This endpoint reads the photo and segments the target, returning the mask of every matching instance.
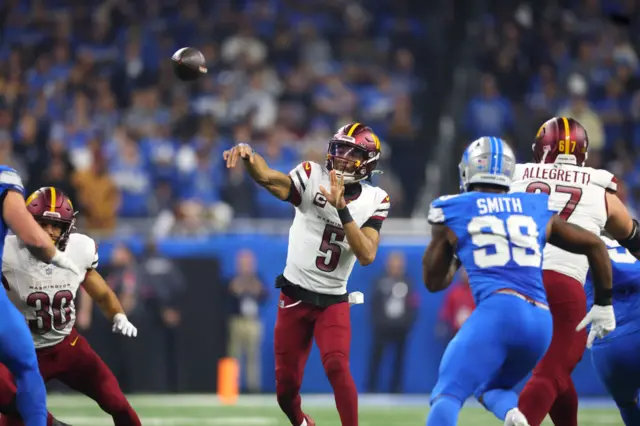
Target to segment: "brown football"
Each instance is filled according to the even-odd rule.
[[[202,75],[206,74],[207,72],[204,55],[197,49],[190,47],[184,47],[175,52],[172,57],[174,72],[178,79],[185,81],[193,81],[197,79]]]

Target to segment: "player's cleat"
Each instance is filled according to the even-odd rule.
[[[526,418],[520,411],[518,408],[513,408],[507,412],[504,425],[507,426],[530,426]]]
[[[305,414],[304,416],[304,420],[301,426],[316,426],[315,422],[309,415]]]

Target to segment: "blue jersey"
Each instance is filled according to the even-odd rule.
[[[603,237],[607,247],[612,264],[613,280],[613,303],[617,325],[615,330],[602,340],[610,339],[640,329],[640,263],[628,250],[621,246],[617,241]],[[585,285],[588,307],[592,306],[593,300],[593,286],[591,273],[589,273]],[[598,344],[600,339],[595,340],[594,344]]]
[[[433,224],[443,224],[452,230],[457,237],[456,253],[467,272],[476,304],[500,289],[511,289],[540,302],[546,302],[546,295],[542,280],[542,251],[546,242],[546,228],[550,219],[555,213],[548,208],[548,195],[531,193],[499,193],[470,192],[457,195],[440,197],[432,202],[429,214],[429,222]]]
[[[4,201],[4,196],[7,191],[12,190],[18,191],[24,197],[24,188],[20,177],[15,170],[7,166],[0,165],[0,200]],[[2,261],[2,256],[4,249],[4,243],[8,230],[6,225],[3,220],[0,220],[0,266]]]

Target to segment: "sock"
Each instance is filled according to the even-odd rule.
[[[578,396],[572,381],[570,381],[567,389],[557,395],[556,399],[549,412],[549,416],[555,425],[564,426],[578,426],[578,421],[577,417],[578,413]]]
[[[486,392],[481,396],[480,401],[487,410],[491,412],[500,420],[504,421],[508,411],[518,406],[518,395],[512,390],[494,389]]]
[[[299,387],[295,388],[289,384],[276,381],[276,392],[278,404],[283,412],[288,418],[292,425],[300,425],[304,420],[305,422],[304,414],[301,408],[301,398],[299,392]]]
[[[456,426],[460,410],[462,406],[462,402],[452,397],[445,395],[437,397],[431,406],[426,425],[429,426]]]
[[[540,426],[540,425],[553,405],[557,395],[557,388],[554,381],[545,377],[533,376],[527,383],[523,390],[520,394],[518,402],[518,408],[525,416],[531,426]]]
[[[337,408],[341,421],[342,426],[358,426],[358,396],[356,387],[350,372],[347,357],[340,355],[335,355],[327,358],[324,362],[325,371],[333,389]]]
[[[306,419],[305,418],[300,426],[308,426]]]

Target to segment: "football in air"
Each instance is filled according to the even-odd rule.
[[[178,79],[185,81],[193,81],[197,79],[201,76],[207,73],[204,55],[197,49],[190,47],[184,47],[175,52],[172,57],[174,72]]]

